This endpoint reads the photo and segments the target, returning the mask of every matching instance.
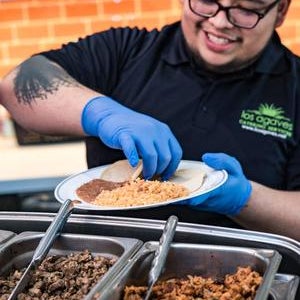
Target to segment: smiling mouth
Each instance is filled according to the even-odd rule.
[[[206,35],[210,41],[216,44],[221,45],[227,45],[232,43],[236,41],[235,40],[229,39],[223,37],[219,37],[210,33],[206,32]]]

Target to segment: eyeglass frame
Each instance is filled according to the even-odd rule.
[[[192,7],[191,2],[194,0],[188,0],[189,2],[189,7],[192,12],[197,15],[204,18],[211,18],[216,16],[220,11],[224,11],[226,15],[227,20],[233,25],[236,27],[246,29],[252,29],[257,26],[260,20],[264,18],[271,10],[273,8],[282,0],[276,0],[263,9],[266,10],[262,13],[254,10],[249,9],[239,6],[228,6],[226,7],[221,4],[217,1],[213,1],[217,4],[218,8],[215,13],[210,16],[208,16],[202,15],[196,12]],[[257,15],[257,20],[255,24],[253,26],[249,27],[241,26],[234,23],[230,20],[230,12],[229,14],[230,9],[238,9],[236,8],[243,10],[253,13]]]

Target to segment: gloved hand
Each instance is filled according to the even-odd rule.
[[[81,121],[83,130],[89,135],[99,137],[105,145],[115,149],[119,149],[123,151],[130,164],[134,167],[138,164],[139,154],[143,161],[143,174],[146,179],[152,178],[156,174],[160,174],[164,179],[168,179],[175,171],[180,161],[182,154],[182,150],[178,142],[167,125],[151,117],[134,111],[105,96],[99,96],[90,100],[83,109]]]
[[[218,170],[225,169],[228,173],[228,179],[223,185],[209,193],[183,201],[180,204],[188,205],[200,210],[213,212],[233,216],[238,214],[247,203],[251,195],[252,187],[249,181],[244,175],[240,163],[235,158],[223,153],[207,153],[202,156],[202,160],[209,166]]]

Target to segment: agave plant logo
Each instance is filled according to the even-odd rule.
[[[277,107],[273,104],[264,103],[259,105],[258,109],[254,110],[243,110],[239,122],[243,129],[254,131],[266,135],[270,135],[285,139],[292,136],[293,125],[290,119],[284,115],[285,111],[281,107]]]
[[[262,115],[272,117],[278,119],[283,119],[288,120],[290,119],[284,116],[283,117],[284,111],[281,107],[277,107],[273,104],[260,104],[260,107],[259,105],[258,110],[250,110],[254,113],[258,115]]]

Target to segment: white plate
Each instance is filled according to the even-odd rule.
[[[82,201],[83,203],[75,206],[80,209],[93,210],[122,210],[141,209],[155,207],[165,205],[176,202],[192,198],[201,195],[208,193],[219,187],[224,184],[228,177],[227,171],[223,170],[215,170],[211,168],[202,162],[194,161],[182,160],[179,165],[177,169],[185,169],[189,168],[193,169],[200,168],[206,172],[206,176],[204,180],[203,184],[200,188],[193,192],[188,195],[189,196],[174,199],[170,199],[164,202],[150,204],[148,205],[125,207],[118,207],[114,206],[110,207],[106,206],[93,205],[87,202]],[[87,170],[78,174],[73,175],[67,178],[57,185],[54,193],[57,200],[62,203],[67,199],[78,199],[78,196],[76,194],[76,190],[82,185],[94,179],[99,178],[101,174],[109,165],[105,165]]]

